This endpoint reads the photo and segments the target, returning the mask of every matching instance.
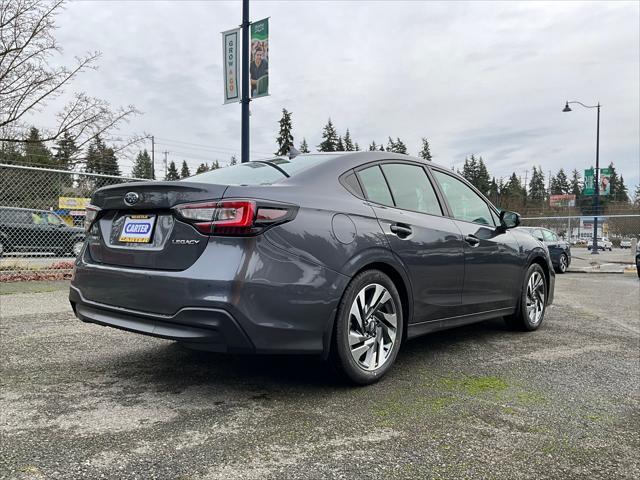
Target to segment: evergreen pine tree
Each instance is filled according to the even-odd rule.
[[[310,153],[310,151],[307,143],[306,138],[303,137],[303,140],[301,144],[300,145],[300,152],[303,153]]]
[[[153,170],[152,165],[151,158],[146,149],[145,149],[137,155],[132,171],[131,176],[138,178],[142,178],[153,179]]]
[[[610,163],[608,167],[610,174],[610,200],[613,201],[624,202],[628,202],[628,192],[623,180],[622,177],[619,177],[613,163]]]
[[[187,164],[186,160],[183,160],[180,173],[180,178],[182,179],[187,178],[191,176],[190,170]]]
[[[198,167],[195,174],[200,174],[209,171],[209,168],[207,164],[205,163],[201,163]]]
[[[54,155],[54,163],[56,164],[56,168],[67,169],[72,165],[80,149],[77,147],[74,139],[69,132],[65,132],[61,138],[56,143],[54,149],[57,151]]]
[[[395,150],[395,153],[405,154],[409,153],[408,152],[406,145],[402,142],[400,138],[398,137],[394,143]]]
[[[282,112],[282,116],[279,122],[280,128],[279,135],[276,140],[278,147],[278,149],[274,155],[281,156],[286,156],[294,145],[294,138],[292,134],[292,114],[283,108]]]
[[[396,150],[396,146],[394,140],[390,137],[388,137],[387,149],[385,149],[389,152],[395,152]]]
[[[342,152],[345,151],[345,147],[344,145],[342,136],[339,136],[336,145],[336,151]]]
[[[529,197],[532,202],[539,204],[544,204],[547,194],[545,184],[544,174],[541,167],[537,168],[534,165],[532,176],[529,185]]]
[[[385,149],[383,145],[381,144],[380,143],[379,150],[380,151],[385,151]]]
[[[210,170],[216,170],[220,168],[221,168],[218,160],[216,159],[217,160],[213,161],[210,167]]]
[[[24,149],[23,162],[28,165],[51,167],[55,165],[52,154],[42,141],[39,130],[32,126],[29,131],[28,135],[24,144]]]
[[[369,151],[374,151],[378,150],[377,146],[375,142],[376,141],[372,141],[372,142],[369,146]]]
[[[640,209],[640,185],[639,183],[636,187],[634,194],[633,202],[634,206],[639,207]]]
[[[172,160],[169,164],[166,175],[165,180],[169,181],[178,180],[179,180],[180,176],[174,161]]]
[[[89,146],[87,151],[85,171],[89,173],[96,173],[108,175],[118,176],[120,175],[120,171],[114,150],[106,145],[102,139],[97,135]]]
[[[485,195],[487,195],[490,189],[490,176],[485,164],[481,156],[477,160],[477,168],[476,177],[474,185]]]
[[[561,191],[560,187],[558,185],[557,179],[556,177],[552,175],[549,180],[549,191],[550,195],[559,195]]]
[[[571,193],[571,186],[568,178],[566,174],[562,168],[558,172],[556,176],[555,175],[556,190],[560,192],[559,194],[567,194]]]
[[[354,147],[355,151],[360,151],[360,148],[358,142],[355,142],[355,143]]]
[[[470,158],[465,158],[465,159],[462,171],[460,173],[466,180],[473,184],[475,184],[478,174],[478,168],[477,161],[473,153]]]
[[[580,175],[577,169],[573,169],[572,176],[570,183],[570,188],[569,192],[577,197],[581,195],[582,191],[582,184]]]
[[[234,156],[236,155],[232,155],[230,159],[230,161],[229,166],[233,166],[237,164],[238,162],[236,157]]]
[[[496,181],[495,177],[492,177],[492,179],[490,183],[488,193],[488,198],[495,204],[499,203],[498,202],[498,198],[499,192],[498,184]]]
[[[327,123],[323,129],[322,138],[322,142],[318,146],[318,151],[323,152],[333,152],[337,150],[338,136],[336,130],[330,118],[329,118]]]
[[[19,164],[24,163],[23,154],[19,148],[17,142],[2,142],[0,145],[0,163],[11,164]]]
[[[355,147],[351,138],[350,132],[347,128],[343,141],[344,149],[346,151],[355,151]]]
[[[629,202],[628,190],[625,184],[624,183],[624,179],[621,175],[620,177],[620,181],[617,186],[617,190],[614,194],[615,196],[615,200],[621,202]]]
[[[519,178],[514,171],[507,181],[500,189],[500,196],[502,204],[511,208],[518,208],[524,205],[524,201],[526,197],[526,190],[522,185]]]
[[[432,161],[432,156],[430,150],[430,146],[428,141],[427,138],[423,137],[422,140],[422,147],[420,153],[419,151],[419,156],[425,160],[428,161]]]

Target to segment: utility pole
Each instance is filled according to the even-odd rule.
[[[166,150],[163,152],[164,156],[164,174],[166,180],[168,167],[167,157],[169,153],[170,152]]]
[[[155,140],[153,134],[151,137],[151,150],[152,170],[152,179],[156,179],[155,172]]]
[[[250,142],[249,133],[249,113],[250,91],[249,71],[250,63],[249,50],[250,52],[250,38],[249,31],[250,27],[249,16],[249,0],[243,0],[242,33],[242,96],[241,104],[242,106],[241,115],[241,163],[249,162],[249,146]]]

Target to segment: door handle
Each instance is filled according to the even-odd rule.
[[[396,224],[392,224],[390,227],[391,232],[392,232],[398,236],[398,237],[403,238],[407,237],[413,233],[411,227],[404,225]]]
[[[477,247],[480,243],[480,239],[473,235],[466,235],[464,238],[465,242],[469,244],[472,247]]]

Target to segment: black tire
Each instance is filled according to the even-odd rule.
[[[547,289],[546,277],[542,268],[539,264],[533,263],[528,269],[524,277],[522,285],[522,289],[519,302],[515,313],[509,316],[505,317],[505,321],[510,328],[521,331],[532,331],[536,330],[542,325],[546,311]],[[539,296],[534,294],[530,297],[528,294],[528,290],[530,279],[535,275],[539,276],[542,280],[542,310],[538,318],[537,303],[536,304],[536,315],[537,319],[534,321],[530,318],[528,310],[528,301],[529,297],[534,299],[539,300]]]
[[[558,262],[558,266],[555,269],[557,273],[562,274],[566,273],[568,266],[568,259],[567,255],[563,253],[564,254],[561,254]]]
[[[367,270],[354,277],[345,291],[338,308],[334,328],[330,359],[334,369],[352,383],[363,385],[372,384],[384,376],[394,363],[401,345],[404,320],[401,301],[396,287],[391,279],[379,270]],[[373,300],[379,291],[375,285],[382,287],[389,294],[389,298],[383,302]],[[388,335],[393,332],[392,323],[387,319],[395,316],[396,322],[393,342]],[[370,306],[367,302],[368,298],[376,306],[363,313],[364,309]],[[351,313],[355,307],[358,317],[364,317],[359,325],[357,316]],[[385,350],[384,339],[390,340],[390,347]],[[364,365],[370,357],[369,363],[374,369],[367,369]],[[357,337],[362,339],[350,345],[350,340]],[[378,298],[387,298],[385,293]],[[358,307],[363,302],[363,309]],[[367,347],[367,342],[374,347]],[[371,355],[371,349],[376,350]]]

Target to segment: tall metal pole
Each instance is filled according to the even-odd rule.
[[[155,179],[155,142],[153,134],[151,137],[151,150],[152,170],[152,179]]]
[[[242,98],[241,103],[242,107],[241,118],[241,163],[249,162],[249,145],[250,141],[249,134],[249,113],[250,91],[249,71],[250,61],[249,53],[250,51],[250,40],[249,29],[250,25],[249,18],[249,0],[243,0],[242,42]]]
[[[594,222],[593,239],[592,254],[598,254],[598,247],[597,238],[598,224],[599,202],[599,140],[600,118],[600,105],[598,101],[597,108],[597,125],[596,148],[596,163],[594,175],[595,189],[594,205],[595,211]]]

